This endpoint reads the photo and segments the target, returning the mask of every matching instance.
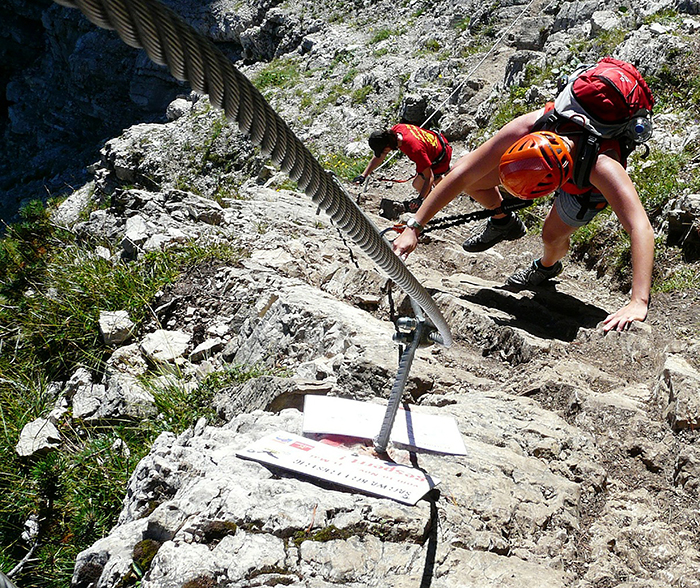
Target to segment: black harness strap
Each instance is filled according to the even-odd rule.
[[[440,132],[431,131],[435,135],[439,142],[441,146],[441,151],[437,158],[432,162],[431,167],[435,167],[436,166],[443,161],[447,153],[447,146],[444,138]]]
[[[572,180],[576,186],[582,189],[590,187],[590,173],[597,158],[601,143],[600,138],[576,123],[560,115],[553,110],[546,113],[536,121],[532,128],[533,131],[547,130],[563,136],[580,136],[582,140],[578,141],[577,151],[572,172]]]

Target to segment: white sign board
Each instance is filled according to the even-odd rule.
[[[305,395],[303,431],[306,434],[328,434],[349,436],[366,439],[373,439],[379,434],[386,410],[386,406],[333,397],[314,395]],[[466,449],[455,419],[449,416],[430,415],[399,409],[390,436],[390,441],[411,448],[421,449],[448,454],[465,455]]]
[[[236,453],[239,457],[256,461],[296,472],[375,495],[390,498],[409,505],[414,505],[429,491],[439,483],[439,481],[410,466],[383,461],[371,456],[362,455],[337,447],[282,431],[263,438]]]

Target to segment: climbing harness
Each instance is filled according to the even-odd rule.
[[[349,196],[335,176],[324,169],[257,89],[233,64],[227,56],[208,38],[183,21],[174,11],[155,0],[55,0],[58,4],[79,9],[91,22],[100,27],[115,30],[122,40],[132,47],[144,49],[151,60],[167,67],[173,76],[182,81],[188,81],[195,91],[208,95],[213,106],[224,110],[227,118],[236,120],[241,130],[313,200],[364,252],[422,308],[439,334],[434,340],[446,346],[452,345],[452,336],[445,320],[432,297],[393,252],[372,222]]]

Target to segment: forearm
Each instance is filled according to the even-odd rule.
[[[433,186],[434,180],[434,176],[433,172],[431,168],[428,168],[420,174],[423,179],[423,185],[419,195],[421,199],[425,200],[429,194]]]
[[[633,277],[632,278],[631,302],[642,303],[648,306],[649,302],[653,268],[654,254],[654,237],[651,225],[643,228],[631,231],[630,235],[631,243],[631,256]]]
[[[370,161],[365,169],[361,175],[366,178],[382,163],[384,159],[383,157],[379,158],[375,156]]]
[[[443,208],[448,204],[462,192],[462,180],[459,174],[453,173],[457,170],[453,170],[444,177],[435,188],[430,191],[415,216],[416,220],[424,226]]]

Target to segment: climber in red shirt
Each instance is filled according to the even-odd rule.
[[[352,182],[360,184],[383,162],[386,156],[391,150],[398,149],[416,164],[416,175],[413,179],[413,186],[419,194],[419,200],[414,204],[417,209],[433,187],[437,185],[450,168],[452,148],[441,133],[408,124],[398,124],[387,130],[374,132],[369,136],[368,142],[374,153],[364,172],[356,177]]]

